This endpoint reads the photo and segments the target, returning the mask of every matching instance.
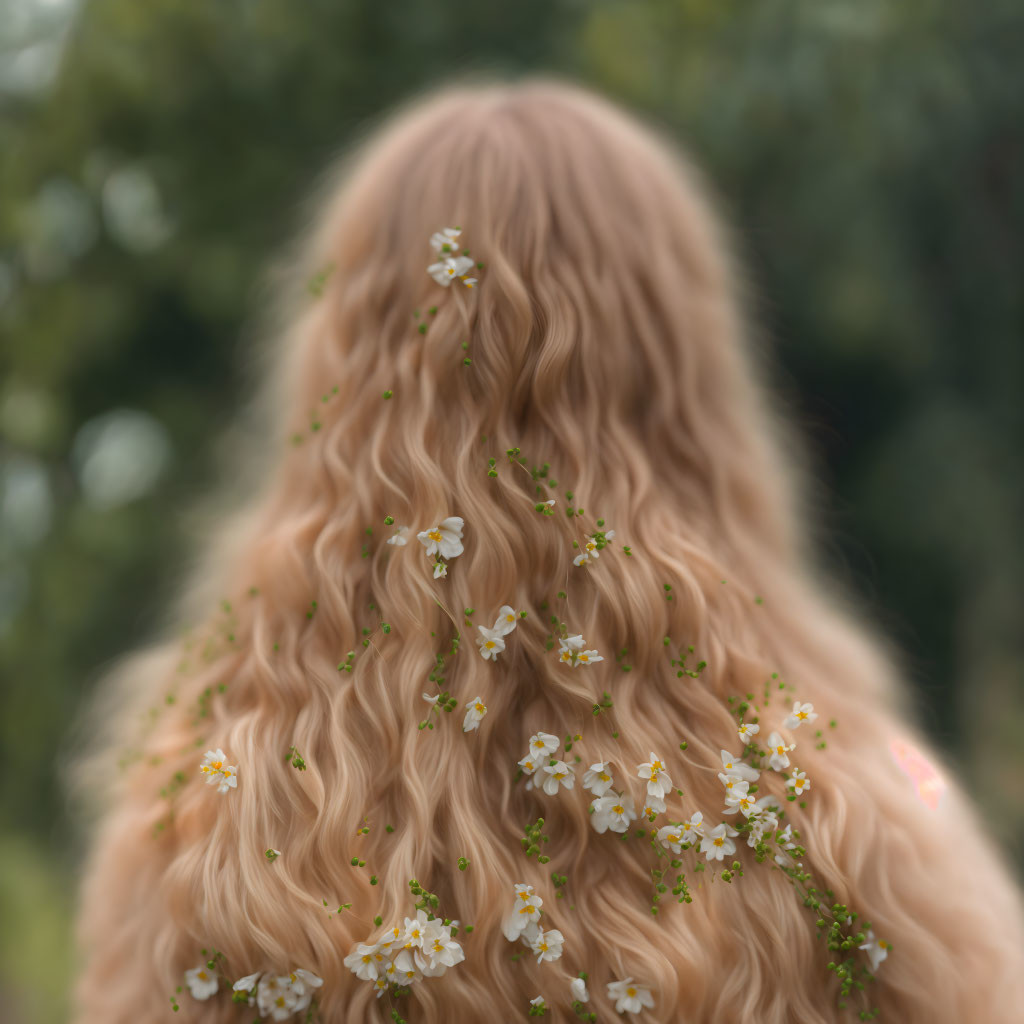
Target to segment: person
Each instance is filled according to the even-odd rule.
[[[262,459],[251,494],[219,518],[170,638],[131,658],[105,689],[98,760],[113,776],[87,775],[102,807],[83,886],[80,932],[84,960],[74,1002],[78,1024],[179,1020],[506,1021],[527,1017],[786,1024],[877,1018],[902,1023],[1018,1020],[1024,997],[1021,899],[990,837],[949,768],[913,727],[895,653],[819,564],[809,476],[741,312],[742,283],[699,173],[655,131],[589,91],[549,80],[449,87],[399,113],[323,186],[272,338],[263,411],[271,440],[252,434]]]

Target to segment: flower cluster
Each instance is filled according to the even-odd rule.
[[[507,940],[511,942],[522,941],[536,955],[538,963],[555,961],[561,957],[564,939],[562,933],[556,929],[544,930],[540,925],[543,901],[535,892],[533,886],[518,882],[515,886],[515,896],[513,906],[503,921],[502,930]]]
[[[523,774],[529,777],[526,789],[540,788],[549,796],[555,796],[561,787],[571,791],[575,781],[574,766],[563,760],[553,757],[560,744],[558,736],[540,731],[531,737],[528,752],[518,763]],[[538,770],[540,775],[534,778]]]
[[[218,792],[225,793],[232,789],[237,787],[237,767],[226,763],[227,757],[221,748],[214,750],[208,750],[205,755],[200,765],[200,770],[207,778],[207,784],[218,786]]]
[[[233,985],[235,1001],[257,1007],[262,1018],[280,1022],[308,1010],[316,989],[323,984],[321,979],[309,971],[298,969],[284,975],[256,972],[238,980]]]
[[[585,650],[582,634],[559,638],[559,661],[574,667],[596,663],[604,660],[597,650]]]
[[[518,615],[512,607],[508,605],[502,606],[492,627],[477,626],[480,635],[476,639],[482,657],[486,660],[496,660],[498,654],[505,650],[505,639],[517,626]]]
[[[589,535],[581,546],[581,551],[573,560],[574,565],[579,566],[586,565],[599,557],[600,551],[614,535],[614,530],[603,531]]]
[[[430,244],[439,257],[437,261],[428,266],[427,271],[436,282],[446,287],[455,279],[461,280],[466,287],[473,288],[477,282],[477,278],[468,276],[468,272],[475,266],[466,249],[460,255],[458,239],[461,234],[461,228],[455,228],[445,228],[431,236]]]
[[[359,978],[372,983],[378,998],[392,985],[408,986],[425,977],[438,977],[465,959],[462,947],[454,938],[458,922],[446,922],[419,908],[414,918],[405,918],[402,926],[392,926],[374,943],[358,943],[344,960],[344,964]]]

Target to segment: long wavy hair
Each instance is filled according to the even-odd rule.
[[[394,1007],[412,1022],[517,1020],[542,993],[554,1020],[574,1020],[568,980],[585,970],[599,1021],[615,1013],[605,983],[632,976],[654,995],[647,1019],[773,1024],[840,1020],[872,1005],[890,1022],[1012,1020],[1024,1002],[1021,915],[1016,887],[955,782],[932,808],[891,753],[893,741],[928,748],[908,723],[893,654],[818,567],[798,447],[773,407],[741,316],[729,249],[693,168],[654,132],[602,99],[565,84],[536,81],[450,88],[399,114],[326,184],[290,281],[266,376],[271,435],[255,495],[220,520],[182,604],[187,631],[132,657],[103,690],[104,757],[116,776],[96,788],[103,809],[85,878],[79,931],[85,957],[74,1005],[79,1024],[167,1020],[173,995],[186,1021],[251,1020],[225,990],[202,1003],[181,989],[183,972],[214,953],[227,977],[304,967],[323,978],[317,1010],[324,1022],[387,1019],[391,1006],[342,964],[352,947],[413,913],[410,878],[438,897],[438,913],[461,922],[465,962],[416,984]],[[805,726],[793,757],[813,786],[799,803],[786,803],[783,779],[764,773],[761,791],[778,793],[804,848],[803,868],[893,946],[865,995],[842,1000],[830,961],[863,953],[831,950],[793,877],[740,842],[731,882],[682,858],[692,903],[664,894],[651,913],[660,869],[675,877],[636,822],[625,836],[594,831],[580,780],[590,762],[611,761],[619,788],[641,793],[635,767],[657,751],[674,779],[662,825],[701,810],[707,822],[722,820],[721,750],[738,751],[736,702],[754,699],[764,734],[780,726],[794,695],[817,706],[822,736]],[[544,900],[545,923],[566,937],[562,959],[542,964],[501,934],[516,883],[531,883]],[[517,764],[538,729],[570,739],[577,786],[552,797],[517,777]],[[432,231],[460,225],[479,285],[442,287],[426,273]],[[464,518],[464,551],[437,580],[416,534],[450,515]],[[505,603],[527,613],[496,660],[484,660],[472,640]],[[223,795],[204,783],[198,766],[206,748],[221,748],[238,768],[238,788]],[[580,668],[559,661],[557,639],[578,632],[605,660]],[[580,543],[600,528],[616,535],[589,565],[574,565]],[[489,709],[477,732],[462,732],[463,704],[478,697]],[[524,829],[543,817],[543,863],[523,848]],[[450,692],[459,712],[431,713],[422,693]],[[386,543],[398,525],[410,526],[405,547]]]

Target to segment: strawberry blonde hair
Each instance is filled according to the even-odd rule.
[[[1011,1020],[1024,1000],[1020,897],[955,782],[937,804],[926,802],[891,751],[893,742],[927,747],[907,723],[893,655],[816,567],[796,446],[770,407],[737,307],[738,288],[719,226],[691,166],[652,132],[601,98],[559,83],[533,81],[447,89],[401,113],[364,147],[319,203],[274,341],[265,408],[273,432],[254,497],[221,519],[182,607],[189,632],[132,657],[104,689],[105,761],[121,770],[98,786],[103,809],[84,882],[79,931],[84,955],[73,1017],[80,1024],[165,1020],[183,973],[215,949],[228,978],[301,966],[323,978],[318,1011],[323,1022],[389,1019],[390,1005],[342,964],[352,947],[413,912],[410,878],[438,896],[439,913],[474,927],[459,934],[467,959],[393,1004],[411,1023],[518,1020],[542,993],[556,1021],[575,1019],[567,982],[584,970],[599,1021],[616,1016],[604,985],[630,975],[653,992],[646,1019],[793,1024],[849,1019],[871,1005],[889,1022]],[[863,954],[830,951],[791,878],[738,841],[743,874],[727,883],[683,857],[692,903],[665,894],[652,915],[653,869],[669,871],[645,837],[595,833],[579,778],[588,763],[610,760],[618,785],[637,792],[636,766],[657,751],[677,787],[659,824],[703,811],[706,821],[722,821],[721,750],[738,751],[736,704],[753,694],[765,735],[780,726],[794,695],[817,706],[823,737],[805,725],[792,758],[814,786],[785,816],[800,833],[805,869],[894,947],[873,983],[842,1012],[830,961]],[[531,883],[544,900],[545,923],[566,936],[562,959],[542,964],[501,934],[517,882]],[[538,729],[574,738],[567,760],[580,755],[575,789],[550,797],[517,778],[517,764]],[[432,231],[459,224],[480,284],[442,288],[425,273]],[[465,519],[464,551],[439,580],[414,535],[450,515]],[[495,662],[481,658],[472,639],[505,603],[527,613]],[[204,1003],[177,992],[183,1021],[249,1021],[254,1014],[223,990]],[[220,795],[197,772],[204,749],[220,747],[238,768],[238,789]],[[579,632],[605,659],[583,669],[560,664],[555,641]],[[588,567],[572,561],[600,518],[616,537]],[[459,701],[457,714],[430,716],[421,692],[441,689]],[[545,864],[523,851],[524,827],[543,817]],[[489,709],[477,732],[461,731],[462,705],[479,696]],[[385,516],[410,527],[407,546],[389,545]],[[785,794],[782,778],[764,773],[761,790]],[[554,496],[553,516],[535,507]]]

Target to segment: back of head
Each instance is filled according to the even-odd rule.
[[[124,936],[97,955],[81,986],[82,1020],[93,1020],[120,971],[158,977],[134,1005],[154,1014],[200,949],[216,949],[231,976],[307,968],[325,980],[318,998],[324,1020],[364,1019],[376,993],[345,956],[413,913],[410,878],[437,896],[438,913],[474,926],[460,936],[467,958],[437,977],[417,975],[409,1015],[423,1021],[514,1019],[536,992],[567,1006],[569,977],[588,970],[596,1007],[612,1008],[604,983],[633,976],[656,993],[658,1020],[717,1007],[730,1019],[817,1021],[834,1005],[828,972],[808,985],[805,965],[823,954],[789,876],[752,860],[739,887],[703,886],[691,904],[650,911],[666,888],[688,895],[702,879],[693,848],[683,868],[654,834],[669,821],[722,819],[722,750],[738,749],[736,708],[755,699],[767,708],[779,669],[856,730],[881,712],[891,672],[875,644],[822,598],[805,564],[792,467],[757,384],[721,236],[691,168],[653,133],[591,93],[549,82],[450,89],[405,112],[367,146],[320,208],[298,279],[316,286],[295,291],[272,375],[280,449],[270,460],[259,498],[225,525],[197,576],[197,592],[228,599],[196,628],[188,645],[169,643],[124,669],[133,708],[153,706],[144,731],[126,723],[132,753],[87,886],[83,934]],[[560,930],[565,950],[558,961],[509,943],[502,931],[519,882],[543,897],[544,928]],[[601,761],[638,817],[630,829],[598,832],[583,773]],[[835,810],[803,812],[824,837],[817,863],[840,879],[844,830],[834,831]],[[202,782],[197,764],[204,748],[224,750],[238,781],[223,797]],[[673,784],[648,821],[637,766],[663,760]],[[109,900],[115,872],[132,861],[134,903]],[[782,996],[763,980],[778,973],[780,944],[794,963]],[[542,817],[548,842],[530,856],[523,829]],[[807,736],[799,767],[816,770],[826,757]],[[531,737],[544,732],[559,742],[530,762]],[[747,993],[730,990],[723,963],[747,977]],[[426,268],[463,254],[450,278]]]

